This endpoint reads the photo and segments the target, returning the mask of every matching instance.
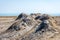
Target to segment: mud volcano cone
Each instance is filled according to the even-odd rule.
[[[6,29],[6,31],[5,31],[0,35],[0,40],[5,40],[5,39],[8,40],[9,39],[9,40],[49,40],[49,38],[53,38],[54,37],[56,38],[57,36],[56,35],[57,35],[56,30],[58,30],[58,27],[56,26],[55,20],[52,18],[53,17],[45,14],[42,14],[42,15],[37,13],[36,14],[31,14],[31,15],[29,15],[22,13],[16,19],[13,24]],[[55,29],[57,29],[55,30]],[[58,31],[57,32],[58,32]],[[60,39],[60,38],[59,39]]]

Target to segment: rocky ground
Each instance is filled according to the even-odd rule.
[[[36,13],[38,14],[31,14],[29,15],[21,13],[18,17],[0,17],[0,40],[59,40],[60,38],[60,19],[59,21],[60,17],[58,16],[49,16],[51,15]],[[50,18],[46,20],[50,21],[49,22],[49,24],[48,28],[44,29],[44,28],[41,30],[37,32],[36,31],[40,26],[40,25],[42,22],[39,17],[44,15],[46,15]],[[37,20],[36,21],[36,19],[37,19]]]

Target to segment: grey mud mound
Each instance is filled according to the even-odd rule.
[[[56,27],[56,22],[53,18],[53,17],[46,14],[42,14],[38,13],[29,15],[27,15],[23,13],[21,13],[16,19],[12,25],[8,27],[5,31],[0,34],[0,40],[55,40],[59,40],[60,36],[58,36],[56,35],[60,35],[59,32],[60,28],[59,30],[57,26]],[[57,36],[57,39],[56,38]]]

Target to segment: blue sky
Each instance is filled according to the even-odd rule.
[[[45,13],[53,15],[60,15],[60,0],[0,0],[0,16],[6,15],[10,16],[8,15],[13,15],[11,16],[16,15],[18,15],[22,12],[31,14],[29,13],[39,13],[37,12],[41,13]]]

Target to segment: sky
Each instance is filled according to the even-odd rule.
[[[44,13],[53,15],[57,15],[60,16],[60,0],[0,0],[0,16],[7,16],[12,15],[10,16],[17,15],[18,15],[23,12],[24,13],[28,14],[33,13],[42,13],[43,14]]]

